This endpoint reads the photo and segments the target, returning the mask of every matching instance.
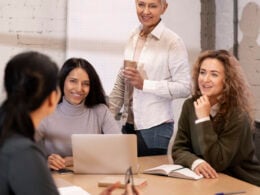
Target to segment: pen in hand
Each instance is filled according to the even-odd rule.
[[[238,194],[247,193],[244,191],[238,191],[234,192],[220,192],[214,194],[216,195],[229,195]]]

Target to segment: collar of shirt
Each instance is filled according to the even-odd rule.
[[[218,111],[219,111],[220,106],[217,102],[217,104],[213,105],[210,110],[210,115],[213,117],[215,117]]]
[[[152,36],[158,39],[160,39],[161,36],[165,28],[165,25],[161,20],[157,25],[152,31],[150,34],[150,36]],[[143,25],[140,25],[139,27],[134,30],[131,34],[131,37],[135,36],[135,35],[140,33],[142,28],[143,28]]]
[[[57,110],[61,112],[65,115],[70,116],[80,116],[86,112],[87,111],[86,107],[84,103],[84,101],[77,105],[70,104],[65,98],[66,97],[63,97],[62,102],[58,104]]]

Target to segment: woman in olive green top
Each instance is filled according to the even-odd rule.
[[[217,172],[222,172],[253,184],[260,186],[260,164],[255,155],[255,151],[252,139],[253,120],[249,88],[246,79],[242,73],[240,65],[233,55],[224,50],[216,51],[204,51],[199,57],[193,68],[193,96],[185,101],[179,121],[177,134],[172,151],[174,162],[190,168],[198,174],[202,174],[206,178],[218,178]]]

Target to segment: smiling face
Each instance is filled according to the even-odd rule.
[[[144,27],[145,28],[149,28],[155,26],[160,20],[161,15],[163,14],[167,7],[167,3],[165,1],[157,0],[136,0],[136,9],[138,18],[141,23]]]
[[[69,73],[65,80],[64,85],[64,95],[66,100],[70,103],[74,105],[80,104],[80,103],[84,101],[88,94],[90,90],[90,84],[89,77],[85,70],[81,68],[75,68]]]
[[[198,79],[198,84],[202,95],[207,95],[212,105],[217,102],[217,98],[221,95],[224,87],[225,73],[224,67],[222,63],[219,60],[211,58],[207,58],[201,63]]]

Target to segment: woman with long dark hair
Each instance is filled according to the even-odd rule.
[[[87,61],[81,58],[70,58],[65,62],[60,71],[60,85],[62,96],[58,107],[52,115],[43,120],[39,128],[39,134],[44,140],[44,144],[47,152],[49,167],[55,170],[61,169],[65,167],[73,164],[72,158],[71,137],[72,134],[108,134],[121,133],[119,125],[115,120],[109,110],[106,104],[105,93],[98,75],[93,66]]]
[[[49,171],[44,154],[36,145],[34,141],[34,133],[40,122],[43,118],[54,111],[60,96],[57,79],[58,73],[58,66],[46,56],[36,52],[26,52],[14,56],[6,65],[4,77],[4,85],[7,95],[6,99],[1,106],[0,111],[0,195],[15,194],[29,194],[42,195],[59,194]]]

